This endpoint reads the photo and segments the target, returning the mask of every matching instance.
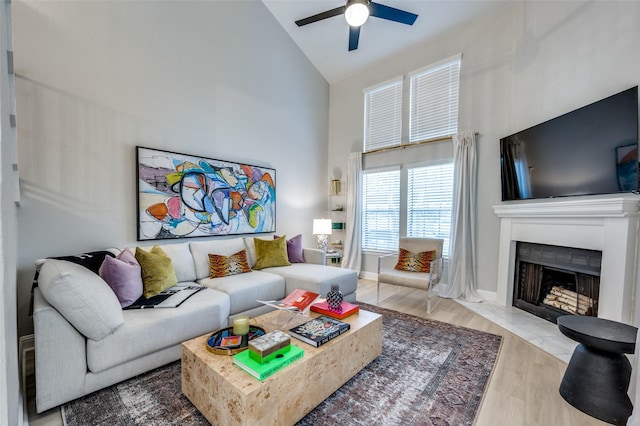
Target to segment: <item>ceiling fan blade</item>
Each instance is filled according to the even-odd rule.
[[[370,10],[370,15],[376,17],[401,23],[409,25],[413,25],[418,16],[418,15],[398,9],[373,2],[370,2],[369,8]]]
[[[302,19],[295,21],[295,22],[299,27],[319,21],[325,19],[333,17],[344,13],[346,6],[342,6],[337,8],[333,9]]]
[[[349,29],[349,46],[348,50],[351,51],[356,50],[358,47],[359,40],[360,30],[361,27],[356,27],[350,26]]]

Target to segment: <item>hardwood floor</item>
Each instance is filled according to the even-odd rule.
[[[376,302],[376,282],[367,280],[360,280],[358,287],[358,301],[371,304],[423,317],[497,334],[503,336],[502,348],[476,421],[476,426],[596,426],[607,424],[582,413],[565,402],[558,392],[561,379],[566,367],[565,363],[552,356],[454,301],[446,299],[440,300],[431,314],[426,316],[425,291],[384,285],[381,289],[380,303]],[[63,425],[59,409],[53,409],[41,415],[35,415],[32,391],[28,399],[30,425],[45,426],[59,426]]]

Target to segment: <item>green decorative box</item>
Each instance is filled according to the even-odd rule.
[[[276,330],[259,337],[249,342],[249,357],[261,364],[265,363],[290,350],[290,336],[280,330]]]

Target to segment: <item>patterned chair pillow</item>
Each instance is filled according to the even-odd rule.
[[[417,253],[413,253],[400,247],[399,251],[398,260],[394,269],[412,272],[419,272],[430,273],[430,265],[433,260],[435,260],[436,251],[434,250]]]
[[[208,254],[210,269],[210,278],[216,278],[251,272],[251,268],[248,263],[246,251],[242,250],[230,256],[226,256],[213,254]]]

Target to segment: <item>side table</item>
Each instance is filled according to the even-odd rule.
[[[558,329],[566,336],[579,343],[572,355],[559,389],[561,396],[570,404],[584,413],[608,423],[616,425],[625,425],[632,411],[633,406],[627,394],[631,372],[631,365],[625,354],[634,354],[637,328],[626,324],[594,317],[573,315],[565,315],[557,318]]]

